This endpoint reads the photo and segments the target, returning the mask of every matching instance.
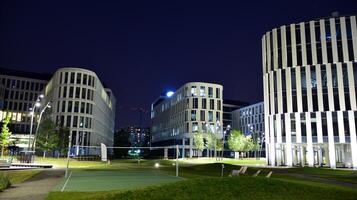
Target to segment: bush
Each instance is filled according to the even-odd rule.
[[[2,191],[11,186],[10,180],[8,176],[3,174],[0,174],[0,191]]]

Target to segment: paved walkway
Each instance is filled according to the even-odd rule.
[[[22,183],[13,185],[9,188],[4,191],[5,192],[0,192],[0,199],[3,200],[44,200],[48,194],[57,183],[57,182],[61,180],[64,174],[64,170],[58,169],[48,169],[36,175],[30,179]]]

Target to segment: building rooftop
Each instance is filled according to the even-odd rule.
[[[0,67],[0,75],[16,76],[19,77],[34,79],[47,80],[47,81],[51,79],[52,75],[53,74],[45,73],[38,73],[25,71],[15,70],[11,69],[3,68]]]

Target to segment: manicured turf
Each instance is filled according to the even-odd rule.
[[[226,159],[223,161],[224,165],[224,178],[220,178],[221,175],[222,163],[212,163],[212,159],[191,159],[179,161],[179,176],[184,178],[182,179],[175,178],[175,161],[171,160],[142,160],[139,165],[136,160],[118,160],[112,161],[110,165],[97,162],[85,163],[84,169],[72,169],[73,173],[67,184],[64,192],[58,192],[63,186],[65,179],[49,195],[47,199],[52,200],[102,199],[106,200],[117,199],[137,200],[146,199],[166,199],[255,199],[357,199],[357,186],[345,185],[346,182],[355,182],[356,178],[356,171],[348,170],[338,170],[307,168],[293,168],[289,169],[249,167],[246,175],[236,178],[228,178],[229,173],[233,170],[239,169],[238,163],[243,164],[247,163],[260,165],[264,161],[248,160],[234,160]],[[271,171],[275,171],[270,179],[265,178],[266,174]],[[262,170],[258,177],[251,177],[257,170]],[[154,167],[155,163],[160,163],[159,169]],[[76,167],[80,166],[82,162],[76,162]],[[327,179],[337,181],[323,181]],[[304,176],[292,176],[296,174]]]
[[[101,191],[116,190],[131,189],[143,187],[158,184],[175,182],[183,179],[180,178],[160,173],[153,171],[116,171],[108,170],[104,171],[98,170],[93,170],[79,171],[77,170],[72,172],[68,180],[64,178],[54,189],[54,191],[61,191],[64,187],[64,191]]]
[[[8,176],[10,180],[11,184],[15,184],[23,182],[29,179],[35,175],[41,172],[43,170],[39,170],[35,169],[37,170],[12,170],[0,171],[0,174]]]
[[[169,200],[167,199],[178,200],[188,199],[197,200],[206,200],[211,199],[218,200],[241,199],[299,199],[322,199],[326,200],[335,199],[342,199],[346,200],[351,199],[356,199],[357,191],[350,189],[338,189],[332,186],[308,185],[297,183],[287,182],[280,180],[268,179],[261,177],[251,178],[253,177],[239,177],[237,178],[210,178],[186,180],[170,184],[126,191],[118,191],[91,193],[71,193],[73,192],[63,193],[53,192],[48,196],[47,200],[61,200],[90,199],[95,200],[99,199],[108,200]]]

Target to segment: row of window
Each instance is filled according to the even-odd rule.
[[[62,112],[62,113],[66,112],[71,113],[80,113],[93,115],[93,104],[84,102],[74,101],[58,101],[57,104],[57,113]]]
[[[34,107],[33,106],[33,103],[24,102],[10,101],[4,101],[4,110],[15,111],[26,112],[30,110],[30,108]]]
[[[210,98],[211,98],[215,97],[213,95],[213,89],[212,87],[208,87],[208,91],[207,91],[206,91],[206,87],[204,86],[191,86],[191,89],[190,96],[196,96],[205,97],[206,95]],[[216,89],[216,93],[214,94],[216,94],[215,98],[221,98],[221,93],[220,88],[214,88]],[[209,93],[207,95],[207,92]]]
[[[192,132],[197,132],[201,131],[203,133],[220,133],[221,131],[220,127],[215,126],[215,124],[213,123],[206,123],[192,122]],[[189,127],[190,124],[188,123],[186,123],[186,132],[190,132]]]
[[[254,115],[250,116],[240,117],[240,124],[242,125],[251,124],[260,123],[264,121],[264,114],[260,114],[258,115]]]
[[[241,117],[253,115],[260,114],[264,112],[263,109],[263,104],[260,104],[262,105],[247,108],[243,108],[239,110],[239,113]]]
[[[257,123],[255,124],[249,124],[241,126],[240,125],[240,129],[242,132],[243,133],[248,135],[249,134],[256,133],[260,133],[264,132],[264,123]]]
[[[61,87],[59,87],[58,98],[75,98],[79,99],[79,98],[93,101],[94,95],[94,90],[85,88],[83,87],[65,86]]]
[[[353,22],[348,18],[341,18],[341,21],[346,21],[346,26],[342,29],[340,22],[340,19],[335,19],[335,26],[330,26],[330,20],[333,22],[334,19],[328,19],[323,21],[323,24],[318,21],[314,22],[314,27],[310,27],[310,24],[306,25],[304,28],[300,29],[298,24],[287,26],[284,35],[283,29],[278,29],[268,33],[265,38],[265,44],[263,48],[266,53],[264,66],[267,66],[268,71],[277,68],[296,66],[337,62],[346,62],[355,60],[354,55],[355,47],[353,47],[353,43],[352,30],[352,26],[356,27],[356,24],[350,24]],[[282,46],[282,41],[286,41],[286,46]],[[302,43],[302,38],[306,39],[305,43]],[[274,43],[274,36],[276,39],[276,43]],[[296,31],[292,31],[294,26]],[[344,31],[348,34],[343,35]],[[295,40],[292,39],[295,34]],[[285,56],[286,62],[283,62]],[[346,40],[345,44],[342,39]],[[342,50],[346,47],[346,51]],[[312,41],[316,41],[313,44]]]
[[[60,75],[60,84],[78,84],[87,85],[93,87],[95,86],[95,77],[93,76],[78,72],[61,72]]]
[[[0,78],[1,83],[7,88],[10,89],[15,89],[28,90],[41,92],[44,89],[45,83],[31,81],[19,80],[7,78],[3,77],[4,78]]]
[[[85,131],[72,131],[72,146],[89,146],[91,145],[90,141],[91,136],[91,132]],[[91,152],[86,152],[89,150],[85,148],[84,149],[80,149],[80,150],[79,154],[83,154],[87,155]]]
[[[268,97],[266,106],[268,106],[271,113],[279,113],[279,96],[281,97],[282,103],[280,101],[282,112],[287,112],[289,103],[287,102],[288,98],[291,98],[292,112],[297,112],[301,111],[305,112],[309,110],[316,111],[351,110],[351,104],[353,103],[351,97],[350,89],[355,89],[357,86],[357,63],[351,63],[352,69],[349,68],[349,64],[343,63],[341,65],[331,64],[333,65],[309,66],[305,67],[289,68],[290,73],[285,70],[279,70],[270,73],[270,76],[266,76],[265,84],[267,84],[266,91],[269,95],[274,95],[274,101],[269,103],[271,97]],[[318,89],[321,88],[322,99],[319,99]],[[278,80],[281,84],[281,88],[278,88]],[[288,89],[290,89],[290,97],[288,97]],[[269,84],[271,79],[273,79],[273,84]],[[311,103],[308,103],[308,98],[311,98]],[[289,86],[286,80],[290,80],[290,84]],[[311,93],[311,97],[308,96],[309,90]],[[350,85],[353,81],[355,85]],[[298,100],[298,95],[302,97]],[[329,98],[330,94],[333,98]],[[320,76],[320,81],[317,80]],[[320,103],[321,110],[319,107]]]
[[[17,91],[5,89],[5,93],[4,98],[10,100],[28,101],[36,101],[40,94],[40,93],[24,91]]]
[[[306,120],[306,113],[302,113],[298,115],[294,114],[293,113],[289,115],[290,119],[290,130],[288,131],[292,136],[303,137],[306,141],[307,131],[307,122],[312,127],[308,129],[311,130],[312,138],[313,136],[316,140],[318,136],[318,131],[321,131],[322,136],[328,136],[328,131],[329,133],[328,127],[330,126],[332,127],[331,131],[335,137],[334,140],[335,143],[344,143],[344,141],[340,141],[340,130],[343,130],[342,134],[346,137],[346,142],[349,142],[350,130],[350,125],[353,123],[349,121],[348,112],[342,112],[341,119],[340,118],[341,123],[339,124],[338,116],[337,112],[331,112],[331,117],[329,122],[326,112],[321,112],[321,120],[317,119],[316,113],[310,113],[310,120]],[[281,133],[281,137],[285,138],[286,134],[286,123],[284,115],[275,115],[273,119],[274,121],[273,126],[274,124],[274,136],[277,137],[278,131]],[[357,113],[355,110],[354,114],[354,127],[357,131]],[[279,120],[281,125],[282,126],[278,127],[276,121]],[[300,129],[300,133],[296,132]],[[297,116],[299,118],[297,121]],[[306,142],[305,140],[301,142]],[[298,129],[297,127],[301,127]],[[270,125],[270,123],[267,124]]]
[[[196,98],[192,98],[190,101],[191,98],[187,98],[186,103],[186,108],[190,108],[197,109],[199,108],[199,101],[201,102],[201,106],[200,109],[207,109],[207,99],[205,98],[200,99]],[[209,99],[209,109],[211,110],[215,110],[216,107],[216,110],[221,110],[221,100],[216,100],[217,104],[215,107],[215,99]],[[190,107],[190,102],[191,100],[191,105]]]
[[[220,121],[221,119],[221,113],[219,112],[208,111],[207,114],[208,112],[207,121],[206,118],[206,111],[202,110],[199,111],[195,110],[191,110],[190,115],[190,119],[188,116],[189,111],[186,111],[185,114],[185,121],[203,121],[214,122],[214,112],[216,116],[215,121]],[[198,116],[199,113],[199,118]]]
[[[92,127],[92,118],[88,117],[72,115],[59,115],[61,116],[56,116],[56,124],[60,126],[60,127],[77,128],[86,128],[91,129]]]

